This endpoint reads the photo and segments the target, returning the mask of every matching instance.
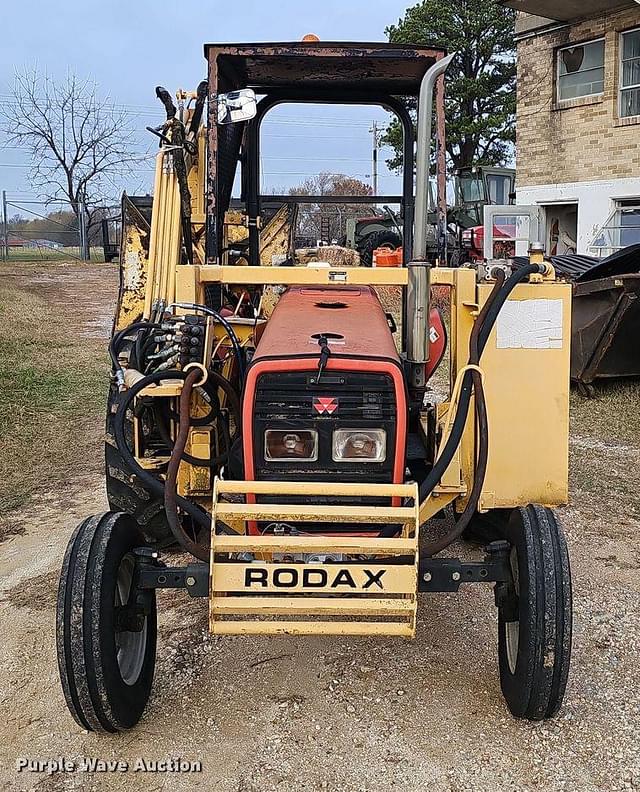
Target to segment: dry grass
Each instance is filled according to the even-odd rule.
[[[596,396],[592,399],[583,398],[576,392],[572,393],[571,405],[573,429],[576,432],[590,435],[607,443],[622,443],[629,442],[637,444],[640,437],[640,381],[620,381],[618,382],[600,382],[596,387]]]
[[[637,533],[637,522],[640,517],[640,417],[638,406],[640,402],[640,382],[607,382],[598,385],[595,398],[587,399],[573,391],[571,401],[570,466],[571,499],[573,503],[580,503],[582,509],[590,518],[587,524],[598,528],[601,534],[614,538],[632,539]],[[608,517],[602,521],[603,510]]]
[[[0,512],[3,516],[4,532],[15,532],[8,520],[7,512],[25,503],[38,487],[69,484],[75,471],[82,470],[96,431],[86,431],[86,427],[102,418],[107,382],[107,369],[103,341],[78,337],[74,306],[70,303],[63,312],[52,310],[46,295],[1,281],[0,290],[0,460]],[[0,541],[3,528],[0,523]]]

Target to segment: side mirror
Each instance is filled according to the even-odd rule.
[[[257,110],[257,102],[255,92],[251,89],[242,89],[224,94],[219,94],[217,98],[218,108],[218,124],[224,124],[235,123],[249,120],[256,116]]]

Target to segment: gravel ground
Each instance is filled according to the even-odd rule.
[[[57,573],[69,535],[79,519],[104,508],[103,484],[95,469],[100,452],[99,426],[95,427],[96,459],[68,474],[53,491],[40,491],[15,518],[23,529],[0,546],[0,617],[4,632],[0,647],[0,788],[10,790],[173,790],[210,789],[219,792],[424,790],[435,792],[549,790],[592,792],[640,791],[640,738],[639,503],[640,437],[610,437],[606,426],[587,421],[581,405],[572,432],[572,505],[560,513],[568,535],[574,574],[575,622],[573,663],[565,706],[554,721],[537,725],[511,719],[502,701],[497,674],[496,623],[490,586],[465,586],[459,595],[421,595],[417,638],[413,641],[389,639],[209,637],[206,631],[206,603],[177,592],[161,593],[158,662],[153,697],[139,726],[127,734],[98,736],[81,731],[67,713],[58,683],[53,628]],[[130,762],[130,772],[16,772],[19,757],[43,760],[63,757],[80,767],[84,757]],[[156,761],[175,757],[202,762],[202,772],[137,772],[132,769],[139,758]],[[629,390],[609,397],[606,414],[618,414],[629,399]],[[87,320],[87,333],[107,325]]]

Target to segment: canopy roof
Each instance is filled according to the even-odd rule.
[[[314,42],[235,44],[205,44],[205,54],[211,71],[217,72],[221,87],[227,81],[230,88],[239,86],[252,88],[258,93],[293,90],[301,94],[330,89],[337,96],[340,92],[357,90],[363,93],[381,93],[389,95],[417,95],[424,75],[433,63],[447,53],[440,48],[384,43]]]

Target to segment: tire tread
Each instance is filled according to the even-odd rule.
[[[144,543],[142,534],[137,530],[130,515],[120,512],[110,512],[87,518],[75,530],[68,544],[63,561],[58,591],[56,618],[56,643],[59,673],[65,701],[72,716],[81,728],[89,731],[113,733],[130,727],[132,723],[123,722],[112,705],[105,678],[104,657],[104,642],[110,628],[105,626],[105,602],[112,602],[110,587],[114,582],[112,566],[117,563],[118,553],[126,552],[126,548]],[[150,667],[149,688],[153,675],[153,658],[155,654],[155,599],[150,617],[149,659]],[[141,712],[148,695],[148,688],[145,693],[138,695]],[[130,715],[120,700],[118,706],[125,721]],[[117,662],[112,650],[110,663]],[[112,560],[106,562],[110,551]]]
[[[520,596],[528,595],[525,612],[529,614],[528,626],[521,624],[518,663],[526,663],[526,667],[517,666],[515,674],[511,673],[505,656],[504,633],[505,625],[500,621],[500,670],[503,693],[514,716],[536,721],[552,717],[559,711],[566,690],[570,662],[572,623],[571,578],[568,552],[561,526],[550,509],[535,504],[514,511],[510,524],[510,541],[515,542],[514,529],[519,536],[526,553],[527,587],[522,586],[523,563],[519,557],[521,579]]]

